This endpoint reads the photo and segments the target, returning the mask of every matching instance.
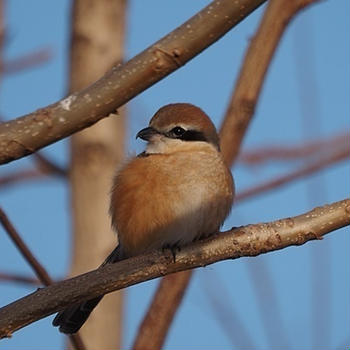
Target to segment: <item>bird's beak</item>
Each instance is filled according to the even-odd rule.
[[[138,132],[135,139],[140,138],[146,141],[149,141],[152,136],[158,133],[154,128],[150,127],[146,127]]]

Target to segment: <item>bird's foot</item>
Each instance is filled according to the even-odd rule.
[[[162,247],[162,248],[164,254],[165,250],[170,250],[171,253],[173,258],[173,261],[175,264],[176,260],[176,253],[180,251],[181,249],[181,247],[177,244],[172,245],[168,244]]]

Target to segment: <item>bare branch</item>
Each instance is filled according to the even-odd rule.
[[[236,195],[235,198],[236,203],[265,192],[296,180],[303,177],[310,175],[333,164],[349,158],[350,154],[350,149],[346,148],[337,150],[333,153],[321,158],[320,159],[300,168],[293,172],[278,177],[274,179],[257,185],[241,192]]]
[[[221,326],[222,330],[226,332],[227,336],[231,340],[232,348],[237,349],[254,349],[258,348],[254,341],[252,334],[254,331],[252,327],[246,326],[239,316],[238,312],[234,307],[232,299],[222,280],[219,278],[219,274],[212,271],[208,274],[209,271],[205,271],[206,275],[202,274],[203,288],[201,288],[207,297],[215,317]]]
[[[35,170],[31,171],[32,170],[27,170],[13,174],[14,180],[7,176],[0,178],[0,186],[9,182],[9,183],[23,180],[26,178],[34,178],[43,176],[43,173],[47,174],[49,173],[64,177],[66,177],[69,172],[52,161],[41,152],[35,152],[32,157],[36,160],[37,166],[39,171]],[[0,115],[0,124],[5,121]]]
[[[4,211],[0,207],[0,221],[3,226],[5,230],[25,259],[32,268],[41,282],[42,283],[47,286],[54,282],[49,275],[44,267],[41,265],[21,238],[13,225],[8,218]],[[76,335],[70,335],[69,338],[76,350],[84,350],[85,347],[79,335],[75,334]]]
[[[266,0],[243,0],[239,1],[225,0],[214,0],[213,2],[185,23],[125,64],[113,67],[106,75],[89,87],[71,95],[61,101],[9,122],[0,124],[0,164],[20,158],[89,126],[108,115],[137,95],[183,65],[206,48],[216,41],[264,2]]]
[[[43,173],[37,169],[26,169],[24,170],[18,171],[7,174],[0,177],[0,187],[15,184],[22,181],[40,179],[44,177],[47,177],[48,175]]]
[[[40,170],[45,173],[54,174],[62,177],[66,177],[68,175],[68,171],[62,167],[52,161],[47,157],[45,156],[40,152],[37,152],[33,154],[33,156],[37,163],[37,165]]]
[[[166,276],[160,282],[155,295],[149,308],[140,326],[132,348],[134,350],[160,349],[164,342],[170,326],[177,310],[183,298],[192,275],[192,270],[188,270]],[[175,285],[187,286],[184,288],[167,288],[170,283]],[[168,305],[168,307],[164,307],[164,305]]]
[[[52,50],[49,48],[43,48],[36,51],[29,53],[17,58],[8,61],[3,63],[2,69],[4,74],[9,74],[20,73],[24,70],[31,69],[37,66],[48,62],[52,57]]]
[[[8,273],[0,272],[0,281],[20,283],[28,285],[33,285],[37,286],[41,284],[39,280],[35,278],[27,276],[28,275],[21,275],[12,273]]]
[[[32,268],[41,282],[45,285],[53,284],[53,280],[50,277],[45,269],[34,256],[30,250],[21,238],[17,231],[8,218],[4,211],[0,207],[0,221],[4,228],[7,233],[20,252],[27,262]]]
[[[235,259],[245,256],[253,256],[295,245],[301,245],[308,241],[321,239],[323,235],[350,224],[350,198],[317,208],[298,216],[282,219],[269,223],[250,225],[234,229],[202,241],[197,242],[185,247],[177,254],[175,263],[171,252],[165,254],[161,251],[157,251],[125,260],[52,285],[34,292],[0,309],[0,338],[8,337],[17,330],[40,319],[81,301],[86,300],[148,280],[172,273],[208,265],[226,259]]]
[[[252,40],[244,60],[237,83],[225,116],[220,132],[221,146],[225,160],[227,164],[232,164],[237,156],[246,131],[254,112],[265,76],[279,42],[290,20],[301,10],[307,6],[318,0],[299,0],[289,1],[271,0],[268,5],[256,35]]]
[[[328,139],[324,139],[308,142],[302,145],[286,146],[281,145],[271,146],[259,146],[254,149],[245,151],[240,155],[237,161],[246,165],[258,165],[267,161],[286,161],[303,159],[305,158],[318,156],[318,155],[331,152],[335,149],[347,147],[350,148],[350,135],[347,133],[340,133]]]

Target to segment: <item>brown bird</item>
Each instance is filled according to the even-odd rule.
[[[130,159],[116,174],[112,190],[110,209],[112,224],[118,235],[119,245],[108,257],[102,265],[115,262],[156,249],[165,248],[178,248],[191,242],[217,233],[231,209],[234,193],[234,186],[231,172],[224,163],[220,152],[219,138],[214,125],[206,114],[199,108],[190,104],[178,103],[164,106],[154,115],[148,126],[140,131],[136,136],[148,142],[146,150],[136,157]],[[58,326],[61,332],[70,334],[78,331],[103,296],[70,307],[56,315],[53,326]]]

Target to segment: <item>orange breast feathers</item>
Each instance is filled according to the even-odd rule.
[[[224,164],[220,154],[210,145],[205,144],[197,150],[191,150],[169,154],[153,154],[143,157],[133,158],[119,171],[115,178],[111,199],[111,207],[112,223],[118,234],[119,241],[126,256],[132,256],[165,246],[184,245],[194,240],[217,232],[231,209],[234,189],[231,173]]]

